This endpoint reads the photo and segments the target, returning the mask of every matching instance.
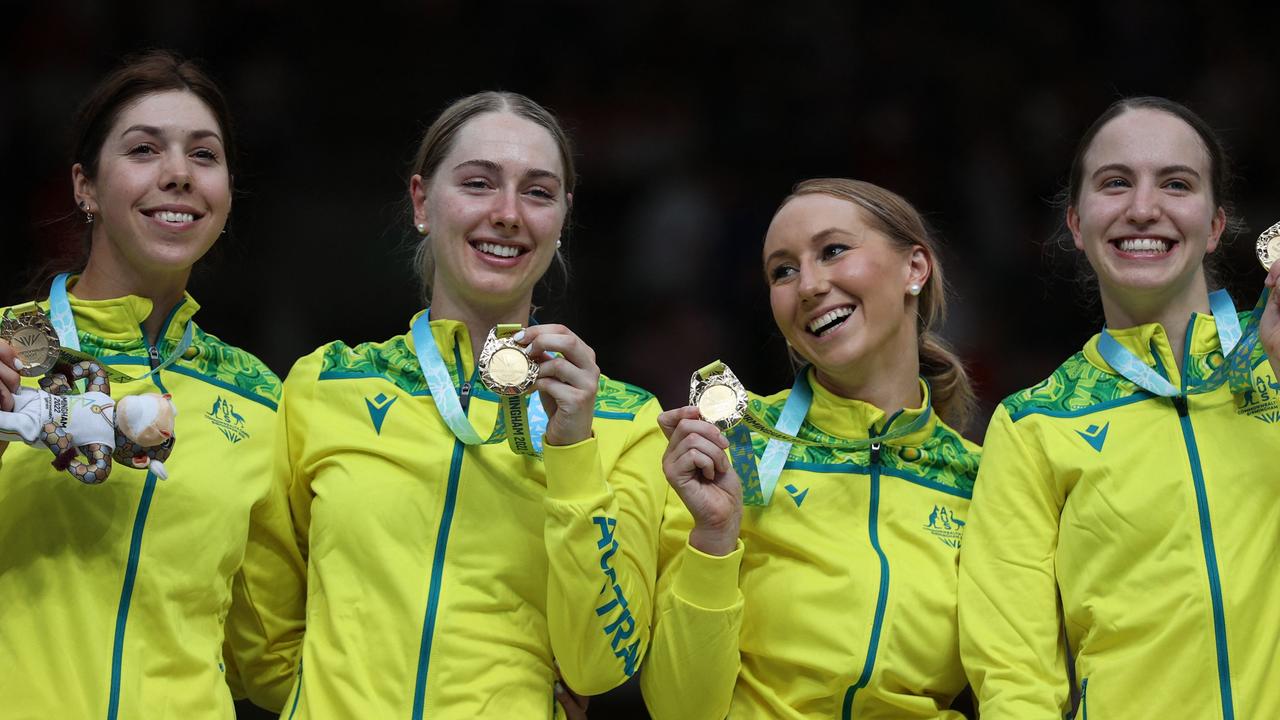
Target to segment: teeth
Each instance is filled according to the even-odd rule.
[[[1146,253],[1159,254],[1168,252],[1170,245],[1167,241],[1161,239],[1149,238],[1128,238],[1120,241],[1118,244],[1119,249],[1124,252],[1135,253]]]
[[[194,215],[190,213],[179,213],[167,211],[158,211],[152,216],[162,221],[173,223],[182,223],[194,221]]]
[[[517,257],[520,253],[520,248],[513,246],[508,246],[485,242],[481,242],[476,244],[477,249],[484,253],[506,258]]]
[[[853,309],[849,307],[840,307],[827,312],[812,321],[807,325],[810,332],[817,334],[819,329],[839,319],[852,315]]]

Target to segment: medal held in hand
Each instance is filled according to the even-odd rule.
[[[18,373],[27,377],[36,377],[44,375],[57,363],[62,350],[57,333],[48,317],[43,311],[37,308],[16,314],[6,313],[6,317],[0,323],[0,337],[7,341],[14,349],[24,366]]]
[[[512,337],[523,328],[517,324],[501,324],[490,330],[480,354],[478,365],[481,382],[489,389],[497,394],[505,396],[519,396],[529,392],[538,376],[538,366],[528,356],[526,349],[515,342]]]
[[[744,387],[728,367],[720,363],[717,368],[714,364],[693,374],[690,385],[690,404],[697,407],[703,419],[726,431],[744,419],[747,410],[748,396]]]
[[[1276,223],[1263,232],[1257,240],[1256,249],[1257,255],[1264,269],[1269,271],[1280,256],[1280,223]]]

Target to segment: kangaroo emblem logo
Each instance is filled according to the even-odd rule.
[[[220,395],[215,401],[210,412],[204,416],[231,442],[237,443],[248,438],[249,434],[246,429],[246,422],[243,416],[235,412],[234,406]]]
[[[928,517],[928,523],[923,527],[946,545],[953,548],[960,548],[965,521],[956,516],[954,512],[945,506],[935,505]]]

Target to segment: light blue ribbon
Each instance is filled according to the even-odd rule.
[[[1183,392],[1118,341],[1104,328],[1099,336],[1098,351],[1115,372],[1152,394],[1164,397],[1174,397],[1213,391],[1229,380],[1234,393],[1248,385],[1248,379],[1236,377],[1242,372],[1249,374],[1248,359],[1258,343],[1257,323],[1268,294],[1265,290],[1255,309],[1249,332],[1242,331],[1236,308],[1229,295],[1224,289],[1209,294],[1210,307],[1214,318],[1224,361],[1202,382],[1195,383]],[[1185,375],[1190,368],[1184,368]]]
[[[437,409],[454,436],[467,445],[481,445],[498,443],[506,439],[506,431],[499,412],[494,427],[488,438],[483,438],[473,425],[463,409],[452,379],[436,344],[430,328],[430,309],[414,320],[411,329],[416,355]],[[528,396],[527,415],[531,442],[536,452],[541,453],[543,448],[543,436],[547,428],[548,418],[536,391]]]
[[[69,278],[69,273],[61,273],[53,279],[49,294],[50,319],[59,337],[59,343],[65,348],[78,353],[82,351],[78,338],[78,333],[66,288]],[[146,379],[171,365],[184,355],[193,343],[193,323],[187,322],[180,341],[171,354],[145,374],[122,382],[134,382]],[[156,344],[161,340],[157,337]]]

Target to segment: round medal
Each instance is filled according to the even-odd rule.
[[[727,430],[743,420],[746,414],[748,397],[744,387],[728,367],[718,361],[693,374],[691,378],[689,403],[698,408],[702,419],[715,425],[722,430]]]
[[[481,382],[490,390],[500,395],[512,396],[524,394],[530,390],[538,375],[538,365],[530,360],[525,349],[509,337],[520,327],[501,326],[490,331],[487,337],[478,362],[478,366]],[[501,337],[496,330],[502,329]]]
[[[1258,238],[1256,248],[1257,255],[1264,269],[1269,271],[1280,256],[1280,223],[1276,223],[1263,232]]]
[[[24,368],[18,372],[25,377],[36,377],[45,374],[57,363],[61,350],[58,335],[45,314],[39,310],[5,318],[0,324],[0,337],[6,340],[14,349]]]
[[[704,420],[713,423],[722,423],[733,417],[737,410],[738,398],[733,389],[726,385],[718,384],[707,386],[696,400],[696,404]]]

